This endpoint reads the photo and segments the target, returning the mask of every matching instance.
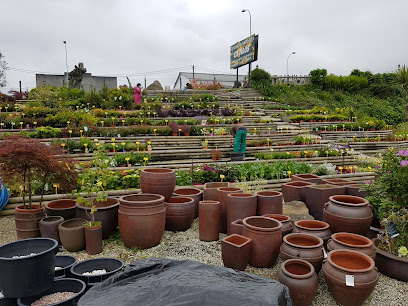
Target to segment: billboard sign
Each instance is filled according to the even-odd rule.
[[[242,66],[249,63],[257,60],[258,52],[258,35],[255,34],[233,45],[230,49],[230,69],[234,69]]]

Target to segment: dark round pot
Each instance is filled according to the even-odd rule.
[[[89,255],[93,255],[101,253],[103,248],[103,238],[102,240],[103,225],[99,225],[101,226],[93,227],[85,227],[85,233],[86,251]]]
[[[140,179],[140,186],[143,193],[158,194],[163,195],[166,202],[170,199],[173,194],[176,183],[176,177],[175,170],[163,168],[149,168],[141,170]]]
[[[59,216],[50,216],[52,217],[47,217],[42,219],[39,221],[39,225],[41,236],[41,237],[54,239],[58,241],[60,243],[59,233],[58,226],[64,221],[63,217]]]
[[[332,235],[327,244],[327,250],[330,251],[340,249],[344,249],[357,251],[369,256],[375,261],[376,256],[376,252],[374,250],[373,246],[373,242],[368,238],[357,234],[342,232],[336,233]]]
[[[231,233],[231,223],[236,220],[243,219],[247,217],[256,215],[257,207],[257,196],[250,193],[232,193],[227,195],[227,234],[230,235]]]
[[[324,262],[322,268],[327,285],[335,301],[341,305],[362,305],[365,300],[370,296],[375,287],[378,282],[379,275],[374,262],[369,256],[355,251],[347,250],[335,250],[328,253],[327,258]],[[353,286],[346,286],[346,277],[351,274],[354,277]]]
[[[220,216],[220,203],[217,201],[200,201],[199,206],[199,239],[202,241],[217,241],[219,238]]]
[[[54,281],[53,285],[49,289],[42,293],[34,296],[23,298],[19,298],[16,303],[20,306],[26,306],[30,305],[42,297],[59,292],[72,292],[76,294],[72,297],[63,301],[51,304],[52,305],[68,306],[69,305],[77,305],[77,302],[84,292],[86,288],[86,284],[82,281],[77,279],[68,278],[59,279]]]
[[[64,218],[64,220],[67,220],[72,219],[76,217],[76,210],[75,205],[76,201],[75,200],[67,199],[63,199],[59,200],[55,200],[45,204],[45,208],[47,216],[60,216]]]
[[[1,291],[6,298],[16,298],[30,296],[43,292],[51,287],[54,281],[55,256],[58,250],[58,243],[56,240],[47,238],[32,238],[13,242],[0,247],[0,285]],[[15,256],[23,256],[25,257],[12,258]]]
[[[282,214],[283,204],[283,196],[281,192],[273,191],[261,191],[256,193],[257,199],[257,215],[274,214]]]
[[[282,223],[282,227],[281,232],[282,230],[282,236],[284,236],[291,233],[293,229],[291,221],[291,219],[289,216],[280,214],[267,214],[262,216],[265,217],[272,218],[281,222]]]
[[[231,193],[242,193],[242,189],[241,188],[229,187],[221,187],[217,188],[217,198],[220,203],[221,210],[220,219],[220,233],[227,233],[227,195]]]
[[[243,224],[242,235],[251,239],[252,239],[252,253],[250,261],[250,264],[255,267],[271,267],[275,262],[279,254],[279,249],[282,242],[282,231],[281,233],[282,223],[274,219],[256,216],[244,218],[242,222]]]
[[[82,280],[87,286],[92,286],[99,283],[108,278],[115,273],[119,271],[123,268],[123,261],[113,258],[95,258],[97,259],[92,259],[80,262],[71,267],[70,271],[74,278]],[[102,270],[105,269],[106,273],[98,275],[82,275],[86,272],[91,272],[95,270]]]
[[[307,261],[300,259],[289,259],[281,264],[281,269],[278,273],[278,279],[282,284],[286,285],[289,289],[293,305],[302,306],[307,306],[311,304],[317,292],[318,288],[318,278],[314,268],[312,264]]]
[[[70,269],[73,265],[77,263],[77,259],[75,257],[67,255],[57,255],[56,258],[55,263],[55,267],[59,267],[62,269],[55,270],[55,277],[56,279],[63,278],[68,278],[73,276],[70,273]]]
[[[198,210],[199,202],[202,201],[203,197],[203,191],[197,188],[179,188],[174,191],[173,195],[176,196],[189,197],[193,199],[194,200],[195,210],[195,218],[198,217]]]
[[[76,218],[72,219],[62,222],[59,226],[59,234],[61,241],[61,243],[65,250],[72,252],[76,252],[85,249],[85,232],[84,225],[87,221],[84,219]]]
[[[288,259],[292,259],[296,258],[305,260],[311,263],[314,267],[317,274],[321,270],[322,262],[324,257],[323,246],[323,240],[320,238],[309,234],[295,233],[286,235],[283,239],[283,242],[280,248],[280,254],[282,261],[286,261]]]
[[[327,223],[322,221],[316,220],[299,220],[294,222],[294,226],[293,231],[295,233],[301,233],[310,234],[317,237],[321,238],[324,242],[326,244],[332,233],[330,229],[330,225]]]
[[[330,228],[333,233],[340,232],[348,232],[363,235],[367,234],[373,218],[372,207],[366,199],[360,197],[344,195],[336,195],[329,197],[329,201],[324,205],[323,216],[323,221],[327,222],[330,226]]]
[[[117,198],[109,197],[105,201],[101,202],[95,202],[95,206],[97,209],[94,214],[95,221],[102,221],[102,231],[103,239],[107,239],[109,236],[115,232],[118,225],[118,217],[119,201]],[[91,220],[92,218],[90,212],[92,208],[84,203],[76,203],[76,212],[77,218],[81,218],[87,220]],[[96,199],[89,199],[93,201]]]
[[[194,219],[195,208],[195,204],[193,198],[187,197],[175,196],[177,197],[171,197],[169,201],[165,203],[166,211],[166,230],[173,231],[184,231],[190,228],[192,223]]]
[[[24,205],[17,206],[15,209],[15,214],[14,216],[17,235],[18,239],[26,239],[39,237],[41,236],[39,226],[39,222],[44,216],[44,207],[39,205],[33,204],[31,209],[24,209]],[[28,207],[28,205],[25,206]]]
[[[166,209],[164,203],[164,196],[157,194],[152,194],[141,193],[119,197],[120,204],[118,212],[119,229],[123,241],[127,248],[136,247],[140,249],[144,249],[152,247],[159,244],[165,229],[166,217]]]

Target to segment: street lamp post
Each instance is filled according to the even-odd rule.
[[[64,45],[65,45],[66,61],[66,85],[67,89],[69,87],[68,78],[68,69],[67,54],[67,50],[66,41],[63,41]]]
[[[250,36],[252,35],[251,20],[251,14],[249,10],[247,9],[243,9],[242,12],[247,12],[249,13],[250,29]],[[251,63],[249,63],[248,81],[248,88],[250,84],[249,77],[250,79],[251,67]]]
[[[296,54],[296,52],[292,52],[288,55],[287,60],[287,82],[289,85],[289,80],[288,65],[289,58],[292,54]]]

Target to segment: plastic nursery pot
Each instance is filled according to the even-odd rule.
[[[173,194],[176,183],[176,177],[175,170],[163,168],[148,168],[142,170],[140,176],[140,186],[143,194],[144,193],[159,194],[164,196],[166,202],[170,199]]]
[[[67,199],[63,199],[59,200],[55,200],[45,204],[45,209],[47,216],[60,216],[64,218],[64,220],[67,220],[72,219],[76,217],[76,209],[75,205],[76,201],[75,200]]]
[[[63,278],[68,278],[73,276],[70,273],[70,269],[73,265],[77,263],[77,259],[75,257],[67,255],[58,255],[56,256],[55,265],[55,277],[56,279]],[[58,267],[59,269],[56,268]]]
[[[43,292],[51,287],[54,281],[55,256],[58,250],[58,243],[56,240],[47,238],[31,238],[17,241],[4,245],[0,247],[0,287],[4,296],[10,298],[16,298],[30,296]]]
[[[39,299],[45,296],[59,292],[71,292],[76,294],[70,298],[61,301],[50,305],[77,305],[77,302],[84,292],[86,288],[86,284],[82,281],[77,279],[69,278],[65,278],[63,279],[59,279],[54,281],[53,285],[49,289],[42,293],[32,296],[18,299],[16,303],[20,306],[27,306],[32,304]]]

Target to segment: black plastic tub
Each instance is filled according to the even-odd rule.
[[[81,262],[76,264],[77,265],[72,266],[70,271],[73,277],[81,280],[85,282],[87,286],[92,286],[101,282],[122,269],[124,263],[120,260],[112,258],[96,258],[98,259],[93,259]],[[98,275],[86,276],[81,274],[87,272],[91,272],[95,270],[101,270],[104,269],[108,272],[103,274]]]
[[[71,273],[70,272],[70,268],[77,263],[77,259],[75,257],[67,255],[56,255],[55,267],[59,267],[63,268],[59,270],[55,270],[55,279],[68,278],[72,277]]]
[[[17,299],[7,298],[0,298],[0,306],[16,306],[17,304]]]
[[[44,296],[55,293],[60,292],[71,292],[75,293],[75,296],[65,300],[58,303],[50,304],[53,305],[61,305],[72,306],[76,305],[79,299],[85,291],[86,285],[83,281],[77,279],[69,278],[65,278],[63,279],[55,280],[51,288],[44,292],[31,297],[19,298],[16,303],[20,306],[30,305],[37,300]]]
[[[12,298],[31,296],[45,291],[51,287],[54,281],[55,269],[55,259],[58,248],[58,241],[48,238],[31,238],[17,241],[4,245],[0,247],[0,289],[5,297]],[[12,256],[23,256],[25,257],[14,258]]]
[[[238,152],[231,152],[230,157],[232,162],[233,161],[243,161],[244,159],[244,153]]]

